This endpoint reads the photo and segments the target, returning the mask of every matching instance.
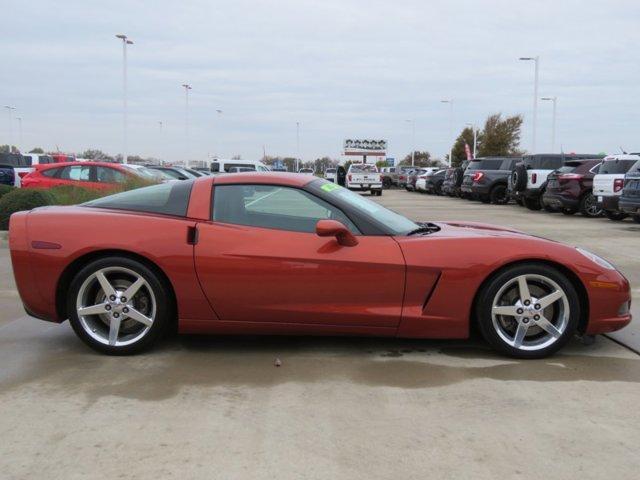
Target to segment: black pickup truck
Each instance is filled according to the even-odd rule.
[[[9,165],[0,164],[0,185],[15,186],[15,172],[13,166]]]
[[[486,157],[472,160],[467,167],[465,171],[461,187],[461,191],[466,194],[469,198],[477,199],[487,203],[502,204],[508,203],[509,199],[507,187],[508,180],[517,162],[521,161],[522,157]]]

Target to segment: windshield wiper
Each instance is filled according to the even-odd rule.
[[[440,227],[432,223],[426,223],[416,222],[419,226],[419,227],[407,233],[407,237],[408,236],[419,234],[427,234],[434,233],[440,230]]]

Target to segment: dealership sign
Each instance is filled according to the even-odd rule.
[[[348,151],[386,151],[387,147],[387,143],[386,140],[374,139],[344,139],[344,148],[345,152]]]

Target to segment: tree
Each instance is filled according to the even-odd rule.
[[[0,146],[0,153],[8,153],[10,152],[9,145],[5,144]],[[11,148],[11,153],[18,153],[17,147],[13,146]]]
[[[29,153],[34,154],[43,154],[45,153],[43,149],[39,147],[35,147],[37,148],[33,148]]]
[[[113,162],[115,158],[111,156],[98,149],[88,149],[81,153],[80,158],[82,158],[99,161]]]
[[[453,146],[452,153],[452,166],[455,167],[459,166],[463,161],[467,159],[465,144],[471,149],[473,148],[473,129],[469,127],[465,127],[462,131],[456,140]]]
[[[518,115],[513,116],[503,119],[499,112],[488,117],[483,130],[480,134],[478,140],[478,157],[495,156],[509,156],[518,155],[522,153],[519,149],[521,130],[523,120],[522,116]]]
[[[334,167],[337,165],[337,161],[325,156],[325,157],[318,158],[314,161],[312,167],[315,173],[321,173],[325,172],[327,168]]]
[[[241,155],[237,154],[231,157],[232,160],[241,160]]]
[[[436,166],[440,163],[436,160],[432,160],[430,152],[426,151],[422,152],[418,151],[414,151],[414,166],[419,167],[427,167]],[[412,166],[412,156],[410,152],[404,159],[400,161],[399,166]]]

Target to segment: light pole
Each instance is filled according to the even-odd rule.
[[[182,86],[185,90],[185,137],[188,144],[189,130],[189,91],[193,88],[188,84],[182,84]]]
[[[4,108],[8,110],[9,120],[9,153],[12,153],[13,135],[13,121],[12,114],[15,109],[16,111],[16,108],[11,106],[5,105]]]
[[[123,51],[123,156],[122,154],[124,164],[128,164],[127,125],[127,45],[132,45],[133,43],[125,34],[117,34],[116,37],[122,41]]]
[[[536,154],[536,146],[537,124],[537,117],[538,95],[539,73],[539,55],[534,57],[520,57],[519,60],[524,61],[534,61],[535,65],[534,93],[533,114],[532,141],[532,154]]]
[[[472,128],[473,132],[473,156],[474,160],[476,158],[477,144],[477,129],[474,124],[470,123],[466,123],[466,126],[468,126]]]
[[[449,139],[450,143],[449,158],[448,163],[450,168],[452,164],[452,155],[453,145],[452,141],[453,133],[453,113],[454,99],[448,99],[446,100],[441,100],[441,103],[448,103],[450,107],[449,126]]]
[[[214,137],[214,158],[219,158],[220,154],[220,153],[215,150],[219,150],[219,145],[216,139]],[[219,120],[224,112],[220,109],[216,109],[216,115]],[[218,128],[217,131],[218,135],[220,135],[222,129]],[[220,122],[217,123],[220,124]]]
[[[413,119],[409,119],[411,120],[406,120],[406,122],[410,123],[412,127],[412,140],[411,149],[412,147],[411,154],[411,166],[413,167],[415,163],[415,120]]]
[[[18,122],[18,131],[19,133],[17,149],[19,151],[21,151],[23,137],[22,132],[22,118],[20,117],[16,117],[16,119]]]
[[[541,100],[546,101],[553,101],[552,120],[552,129],[551,150],[553,154],[555,151],[556,131],[557,97],[556,96],[552,97],[542,97]]]
[[[297,151],[296,162],[296,172],[298,172],[300,168],[299,166],[300,160],[300,138],[299,131],[300,123],[296,121],[296,147]]]

